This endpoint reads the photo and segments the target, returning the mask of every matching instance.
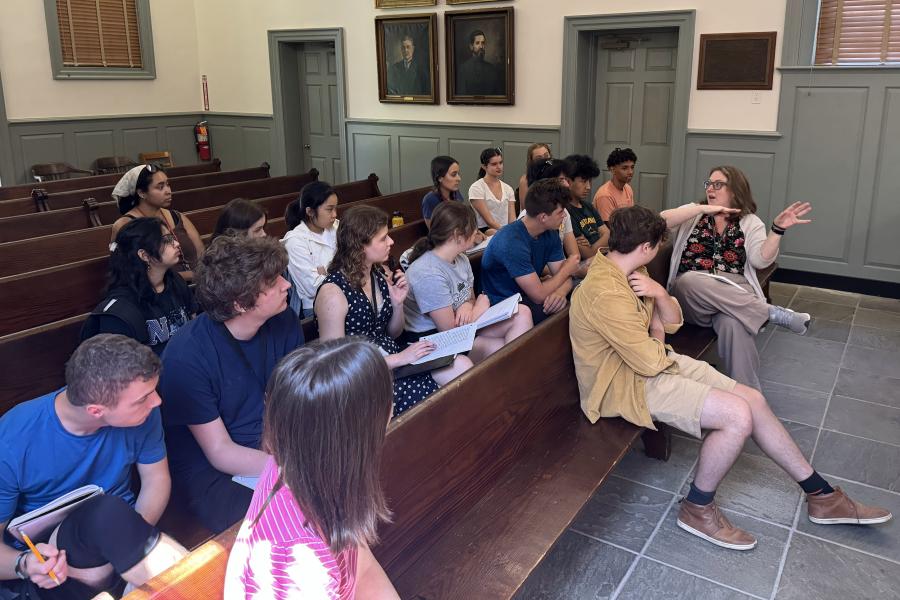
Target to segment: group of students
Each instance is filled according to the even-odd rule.
[[[187,218],[169,209],[171,194],[163,170],[146,166],[123,177],[120,206],[131,218],[119,223],[112,248],[110,292],[85,324],[84,339],[66,366],[66,387],[15,407],[0,419],[0,524],[90,482],[106,491],[69,513],[49,539],[37,541],[44,562],[5,534],[0,557],[0,598],[84,598],[141,584],[183,556],[185,550],[155,527],[172,493],[207,529],[218,532],[244,520],[228,562],[226,598],[299,594],[337,598],[397,596],[371,552],[378,524],[390,516],[377,474],[387,422],[571,301],[570,332],[582,407],[589,420],[619,416],[646,428],[663,421],[696,436],[706,429],[699,466],[679,514],[678,526],[715,544],[742,551],[756,546],[754,536],[733,526],[713,502],[715,490],[749,436],[804,488],[813,522],[875,524],[892,518],[889,512],[857,503],[816,474],[767,405],[755,378],[753,337],[769,322],[804,334],[810,317],[767,304],[754,271],[774,262],[782,236],[812,209],[807,203],[794,203],[775,217],[770,234],[757,216],[747,180],[734,166],[712,169],[703,201],[656,213],[635,204],[629,184],[636,158],[631,150],[615,150],[607,162],[613,178],[588,200],[599,167],[587,156],[552,159],[545,144],[529,150],[523,213],[517,219],[502,176],[502,153],[493,148],[482,155],[483,174],[465,201],[459,193],[459,163],[441,156],[431,163],[435,188],[422,202],[430,232],[408,252],[408,270],[389,266],[392,244],[386,213],[368,206],[352,208],[337,222],[335,190],[323,182],[309,183],[286,212],[289,231],[282,241],[265,236],[266,215],[253,203],[235,199],[226,208],[206,249]],[[519,292],[525,306],[510,319],[480,330],[472,350],[441,369],[400,376],[397,370],[432,352],[434,346],[420,336],[474,322],[489,306]],[[665,347],[664,340],[686,320],[715,327],[731,378]],[[672,231],[675,245],[668,286],[656,284],[645,270]],[[467,251],[484,235],[490,238],[482,259],[483,294],[477,294]],[[305,345],[298,316],[315,314],[320,341]],[[258,478],[254,490],[235,481],[237,476]],[[133,492],[132,471],[137,470],[141,491]]]

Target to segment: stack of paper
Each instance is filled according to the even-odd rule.
[[[444,357],[471,351],[474,342],[477,325],[473,323],[466,325],[420,338],[420,341],[432,341],[436,346],[435,350],[410,364],[417,365]]]

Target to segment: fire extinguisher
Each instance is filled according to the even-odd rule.
[[[194,130],[197,152],[200,160],[207,161],[211,160],[211,151],[207,121],[200,121],[195,125]]]

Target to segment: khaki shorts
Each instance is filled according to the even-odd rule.
[[[663,373],[645,380],[645,397],[647,405],[653,419],[667,424],[696,437],[701,437],[700,417],[705,400],[711,388],[716,388],[731,392],[736,385],[736,381],[719,372],[707,363],[669,351],[668,356],[675,360],[679,370],[677,374]]]

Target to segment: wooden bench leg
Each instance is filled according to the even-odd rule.
[[[645,452],[648,457],[655,458],[664,461],[669,459],[671,452],[671,431],[669,427],[662,423],[656,423],[657,430],[645,429],[642,434],[642,440],[645,448]]]

